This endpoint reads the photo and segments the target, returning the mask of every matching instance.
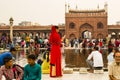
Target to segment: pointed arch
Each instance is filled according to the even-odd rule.
[[[34,33],[32,32],[30,32],[29,35],[30,38],[33,38]]]
[[[73,34],[70,34],[69,38],[72,39],[74,39],[76,37],[75,34],[71,33]]]
[[[81,25],[80,28],[93,28],[92,25],[88,24],[89,23],[85,23]]]
[[[74,22],[70,22],[69,27],[70,29],[74,29],[75,27],[75,23]]]
[[[104,28],[104,26],[102,22],[98,22],[97,24],[97,28],[100,29]]]
[[[40,32],[38,32],[34,35],[36,36],[40,36]]]
[[[98,35],[97,33],[97,38],[102,39],[103,38],[103,34],[99,33]]]
[[[90,32],[87,30],[86,30],[82,32],[82,38],[86,38],[91,39],[91,32]]]
[[[7,33],[3,32],[2,35],[3,36],[7,36]]]
[[[87,23],[85,23],[81,25],[79,29],[80,30],[79,33],[79,37],[85,38],[92,38],[93,30],[93,26]],[[88,33],[86,37],[85,37],[85,33],[87,30],[87,34]]]

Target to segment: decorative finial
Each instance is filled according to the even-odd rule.
[[[98,3],[97,9],[99,10],[99,5]]]
[[[65,2],[65,13],[67,13],[67,4]]]
[[[10,25],[13,25],[13,21],[14,21],[12,17],[8,20],[10,21]]]
[[[78,7],[76,4],[76,9],[77,11]]]
[[[69,10],[70,6],[68,3],[68,8]]]
[[[70,9],[70,5],[68,3],[68,13]]]
[[[105,2],[104,7],[106,14],[108,11],[108,6],[107,2]]]
[[[65,4],[65,8],[67,6],[66,2]]]

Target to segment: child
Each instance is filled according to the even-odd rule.
[[[4,64],[5,65],[1,66],[0,73],[0,80],[2,80],[2,75],[4,75],[5,79],[8,80],[14,80],[12,79],[18,80],[22,80],[23,74],[23,70],[18,66],[14,66],[14,71],[13,68],[13,62],[12,57],[8,56],[3,59],[4,63]],[[19,74],[16,73],[20,72],[19,73]]]
[[[36,57],[34,54],[30,54],[29,56],[28,54],[27,61],[28,59],[28,63],[24,68],[24,80],[41,80],[41,66],[39,64],[35,63]]]

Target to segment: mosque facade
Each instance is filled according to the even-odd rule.
[[[71,38],[90,38],[88,39],[95,38],[104,38],[108,36],[109,37],[120,38],[120,25],[119,23],[115,25],[108,25],[108,6],[109,5],[105,4],[103,9],[99,9],[99,6],[97,9],[93,10],[79,10],[76,6],[76,9],[70,9],[70,7],[69,5],[65,5],[65,24],[63,25],[58,25],[60,28],[60,32],[63,34],[61,35],[66,35],[66,38],[70,39]],[[26,37],[28,35],[32,37],[37,36],[44,38],[47,37],[48,39],[51,31],[51,26],[53,25],[42,26],[42,25],[40,26],[13,26],[13,37],[18,36]],[[0,26],[0,37],[2,36],[6,36],[10,35],[10,26]]]

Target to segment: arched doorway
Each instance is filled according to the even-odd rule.
[[[88,38],[91,39],[92,37],[93,32],[93,28],[90,24],[86,23],[82,25],[81,24],[79,31],[80,29],[79,33],[79,37],[82,37],[84,40],[84,38]]]
[[[102,39],[103,37],[103,33],[102,35],[101,33],[97,35],[98,40],[99,39]]]
[[[75,39],[75,34],[70,34],[69,39]]]
[[[1,40],[5,42],[6,42],[7,37],[7,33],[2,33]]]
[[[30,34],[29,32],[29,37],[32,38],[33,38],[34,33],[33,35],[32,31]]]
[[[27,34],[26,32],[23,32],[21,36],[23,40],[24,38],[25,40],[25,38]]]
[[[118,34],[118,38],[120,38],[120,31]]]
[[[112,32],[111,35],[112,38],[116,38],[117,36],[115,32]]]
[[[82,32],[82,38],[86,38],[91,39],[91,32],[87,30],[86,30]]]
[[[38,32],[34,35],[38,37],[39,37],[40,33]]]
[[[16,31],[15,36],[19,37],[17,36],[21,36],[19,32],[17,32]]]
[[[1,33],[3,34],[1,35],[6,37],[8,35],[5,33]]]

